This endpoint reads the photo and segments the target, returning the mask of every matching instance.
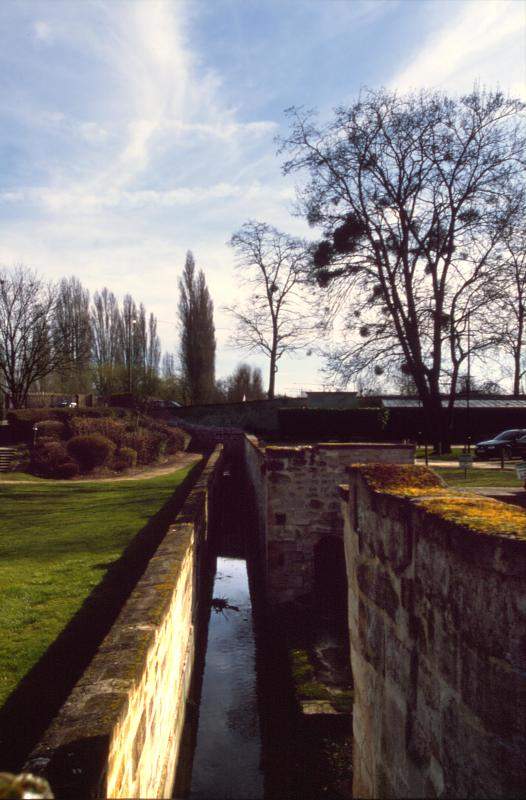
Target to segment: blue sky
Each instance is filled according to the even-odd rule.
[[[470,88],[476,80],[526,99],[525,6],[520,0],[385,0],[206,0],[163,2],[155,0],[60,0],[29,2],[5,0],[0,4],[0,25],[3,46],[0,55],[0,147],[2,170],[0,189],[0,264],[26,263],[51,280],[75,273],[91,291],[106,285],[121,297],[127,290],[158,316],[163,349],[176,351],[177,282],[187,249],[193,250],[198,266],[203,268],[215,303],[218,344],[217,375],[228,375],[243,355],[227,346],[232,324],[220,307],[242,298],[228,239],[248,217],[268,222],[292,234],[313,236],[302,220],[291,214],[294,195],[293,179],[282,177],[274,137],[287,129],[283,110],[292,104],[316,107],[325,119],[336,105],[352,101],[362,85],[409,89],[427,85],[458,93]],[[290,393],[323,385],[317,356],[282,360],[277,389]],[[265,369],[263,357],[247,359]]]

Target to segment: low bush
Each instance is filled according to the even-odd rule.
[[[53,419],[45,419],[34,424],[36,424],[38,428],[37,436],[42,438],[42,436],[58,440],[63,439],[67,437],[67,427],[63,422]]]
[[[29,448],[26,446],[17,446],[16,454],[9,467],[9,471],[14,472],[25,472],[29,470],[31,466],[31,456]]]
[[[121,447],[115,455],[114,463],[113,465],[116,470],[121,471],[135,467],[137,463],[137,453],[135,449],[128,447]]]
[[[111,440],[118,447],[120,445],[126,429],[126,425],[124,421],[115,419],[111,417],[102,417],[96,418],[80,416],[76,416],[71,418],[69,425],[72,435],[76,436],[83,435],[100,434]]]
[[[141,419],[141,424],[147,429],[163,437],[166,443],[165,452],[171,454],[184,450],[186,445],[187,437],[182,429],[173,427],[148,417]]]
[[[67,451],[65,445],[61,442],[48,437],[43,437],[33,451],[32,457],[31,468],[34,473],[43,477],[54,478],[67,478],[74,477],[79,471],[76,463],[72,460]]]
[[[67,442],[67,451],[75,460],[79,465],[82,471],[89,471],[97,467],[102,466],[108,462],[113,455],[115,448],[114,443],[106,437],[100,434],[76,435]]]
[[[97,408],[51,408],[12,409],[8,411],[6,416],[16,440],[31,443],[33,438],[33,425],[52,420],[62,422],[69,428],[71,419],[82,418],[100,418],[121,416],[121,409]]]
[[[137,452],[137,462],[142,465],[151,463],[157,460],[166,449],[166,442],[162,435],[154,431],[143,428],[139,428],[135,431],[131,431],[126,433],[123,438],[123,446],[133,449]]]
[[[72,459],[68,460],[58,465],[55,471],[54,477],[61,479],[69,479],[75,477],[79,474],[79,465]]]

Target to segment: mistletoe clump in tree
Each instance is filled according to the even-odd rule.
[[[289,135],[281,143],[281,151],[288,154],[284,172],[307,171],[308,179],[299,192],[300,209],[312,226],[321,226],[324,237],[313,250],[311,279],[327,290],[329,312],[346,311],[346,334],[340,346],[328,353],[328,369],[343,383],[365,372],[390,375],[401,371],[413,381],[439,447],[448,448],[452,411],[461,368],[468,356],[467,325],[471,322],[471,353],[474,358],[500,343],[502,336],[491,311],[497,296],[496,280],[502,269],[502,240],[519,221],[519,199],[524,191],[524,135],[520,115],[524,104],[495,93],[477,90],[456,100],[431,90],[403,96],[386,90],[367,91],[350,107],[337,109],[333,121],[318,128],[312,114],[290,108],[292,123]]]

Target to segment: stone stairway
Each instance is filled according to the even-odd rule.
[[[14,461],[17,456],[18,452],[16,447],[12,446],[2,446],[0,449],[0,472],[7,472],[11,467],[12,462]]]

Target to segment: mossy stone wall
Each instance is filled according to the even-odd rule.
[[[90,665],[25,765],[24,770],[47,777],[56,797],[124,798],[135,797],[171,797],[194,658],[194,626],[197,616],[199,569],[201,555],[214,514],[217,486],[222,467],[221,448],[217,448],[209,458],[180,512],[161,543]]]
[[[526,793],[526,559],[526,513],[495,501],[478,498],[475,516],[472,497],[452,493],[418,474],[399,468],[391,486],[379,469],[350,467],[347,486],[341,489],[348,585],[348,604],[351,658],[355,693],[353,716],[353,794],[357,797],[517,797]],[[515,515],[516,534],[509,527],[510,514]],[[501,514],[502,531],[494,524]]]

